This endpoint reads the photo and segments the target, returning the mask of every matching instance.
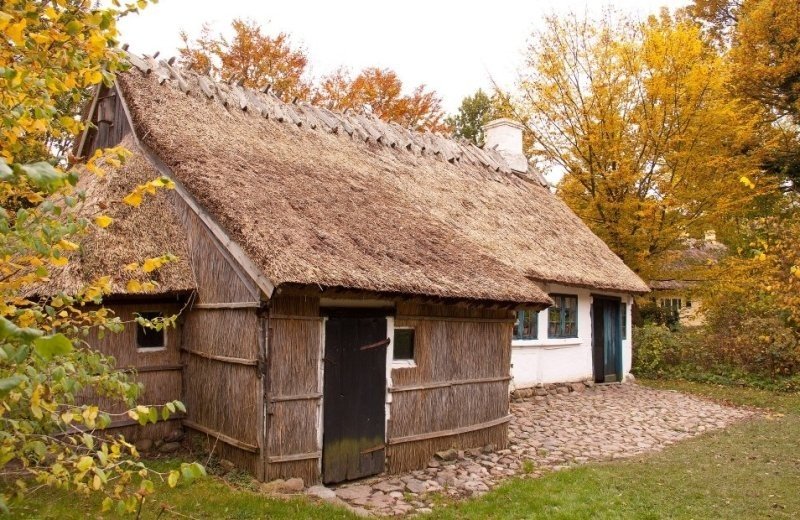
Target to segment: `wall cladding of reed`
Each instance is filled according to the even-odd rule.
[[[320,450],[318,439],[318,419],[320,400],[317,396],[321,391],[319,374],[322,322],[319,317],[318,298],[278,296],[271,302],[270,315],[268,322],[269,388],[268,392],[269,404],[267,455],[270,459],[314,453]],[[318,458],[300,461],[280,462],[267,462],[267,478],[300,476],[308,483],[319,479]]]
[[[173,193],[173,201],[181,220],[187,231],[188,242],[194,274],[197,283],[198,301],[204,303],[239,302],[258,301],[257,292],[252,287],[249,281],[245,281],[232,266],[228,259],[221,251],[216,240],[205,225],[181,199],[178,195]]]
[[[143,385],[144,389],[138,400],[138,404],[159,405],[171,400],[182,399],[182,378],[180,368],[180,347],[181,325],[166,330],[166,347],[157,349],[139,349],[136,340],[136,325],[133,321],[136,313],[151,311],[161,312],[165,315],[171,315],[180,311],[181,303],[169,303],[140,302],[138,303],[111,303],[107,305],[125,324],[124,330],[117,334],[107,332],[101,339],[96,331],[92,331],[86,339],[89,346],[103,353],[114,357],[118,368],[122,369],[135,368],[143,370],[135,375],[135,380]],[[127,438],[134,440],[142,438],[158,439],[179,426],[173,420],[168,423],[152,425],[146,427],[130,426],[114,428],[113,434],[125,434]],[[127,403],[105,397],[83,393],[80,397],[81,401],[95,403],[102,409],[114,413],[121,413],[129,408]],[[113,423],[127,424],[128,420],[127,416],[116,416]]]
[[[389,442],[399,438],[422,434],[450,431],[503,419],[508,413],[508,378],[510,374],[511,316],[508,310],[498,310],[402,302],[397,305],[396,326],[415,328],[415,367],[392,370],[393,389],[400,390],[404,387],[431,387],[392,392],[389,427]],[[392,472],[421,467],[435,451],[452,447],[470,447],[487,445],[506,446],[508,426],[504,423],[465,433],[390,445],[388,467]],[[423,315],[426,319],[412,319]]]
[[[396,473],[415,470],[424,467],[435,452],[455,447],[480,447],[492,444],[499,449],[507,447],[507,423],[496,426],[459,435],[438,438],[415,442],[389,446],[387,450],[387,472]]]

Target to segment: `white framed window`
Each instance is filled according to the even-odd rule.
[[[410,327],[395,327],[393,331],[392,358],[392,363],[393,367],[411,367],[416,366],[415,359],[415,329]]]

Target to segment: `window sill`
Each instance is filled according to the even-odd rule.
[[[415,368],[417,366],[414,360],[393,360],[391,367],[393,370],[396,369]]]
[[[154,347],[150,348],[146,347],[137,347],[137,353],[145,354],[147,353],[151,353],[162,352],[167,350],[167,346],[164,346],[160,347]]]
[[[554,348],[571,347],[580,346],[584,344],[581,338],[565,338],[561,339],[533,340],[512,340],[512,347],[531,347]]]

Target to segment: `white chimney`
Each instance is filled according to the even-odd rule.
[[[494,148],[504,157],[512,170],[522,173],[527,173],[528,169],[528,161],[523,152],[523,125],[516,121],[506,118],[500,118],[489,122],[482,127],[485,138],[485,148],[489,149]]]
[[[709,230],[705,231],[705,242],[708,243],[715,243],[716,241],[716,234],[715,230]]]

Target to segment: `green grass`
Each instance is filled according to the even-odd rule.
[[[800,395],[675,381],[643,381],[646,385],[692,393],[734,404],[767,408],[775,413],[674,445],[659,453],[616,462],[588,465],[547,475],[542,478],[513,480],[478,499],[448,504],[424,518],[431,520],[446,519],[607,519],[800,518],[800,494],[797,489],[800,471]],[[276,500],[249,490],[245,479],[238,479],[235,486],[219,478],[212,477],[172,490],[161,487],[156,500],[146,506],[142,519],[157,518],[161,503],[168,504],[176,513],[197,519],[304,518],[355,518],[345,510],[300,499]],[[99,518],[99,500],[49,491],[39,493],[13,511],[12,518]],[[181,517],[164,513],[163,519]]]
[[[780,394],[741,388],[723,388],[695,383],[648,381],[649,385],[665,389],[675,389],[742,405],[767,407],[778,412],[765,418],[746,421],[732,427],[677,444],[659,453],[617,462],[590,465],[550,474],[537,480],[514,480],[478,499],[453,505],[429,515],[429,519],[469,519],[488,518],[521,519],[547,518],[560,519],[706,519],[797,518],[800,514],[800,496],[797,486],[800,478],[800,395]]]
[[[154,498],[146,502],[142,510],[141,519],[146,520],[160,518],[164,520],[178,518],[211,519],[333,519],[351,520],[356,517],[344,509],[314,502],[302,498],[284,499],[271,498],[248,489],[249,482],[237,477],[235,486],[219,477],[208,477],[189,484],[180,485],[171,490],[165,484],[157,486],[157,492]],[[21,504],[13,505],[9,518],[26,519],[67,519],[90,518],[107,519],[118,518],[114,513],[101,514],[100,497],[85,497],[47,489],[39,491]],[[160,471],[179,465],[180,461],[158,462],[150,464]],[[159,518],[163,503],[168,508]]]
[[[800,414],[800,392],[789,393],[772,391],[754,388],[707,384],[678,380],[638,380],[642,384],[661,389],[673,390],[702,396],[728,404],[757,407],[781,413],[789,413]]]

